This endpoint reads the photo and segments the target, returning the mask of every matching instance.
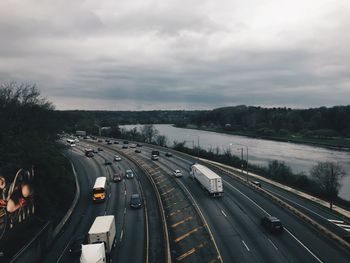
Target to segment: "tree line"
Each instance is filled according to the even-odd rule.
[[[350,137],[350,106],[336,106],[329,108],[325,107],[305,109],[277,108],[268,108],[240,105],[241,106],[219,108],[209,111],[200,112],[192,117],[189,122],[184,122],[180,125],[185,125],[193,123],[198,127],[217,127],[227,131],[234,131],[251,132],[262,135],[285,135],[298,133],[306,137],[324,138],[343,137]]]
[[[61,146],[56,143],[57,134],[61,129],[62,122],[56,113],[52,104],[40,95],[39,91],[35,85],[10,83],[4,83],[0,87],[0,175],[7,179],[8,183],[12,181],[18,169],[22,168],[30,170],[34,168],[34,196],[36,208],[36,214],[42,218],[51,220],[55,222],[61,218],[70,205],[74,195],[75,189],[74,179],[72,175],[70,164],[61,154]]]

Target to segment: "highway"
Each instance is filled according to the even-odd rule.
[[[323,235],[306,223],[278,205],[255,189],[212,167],[223,178],[224,186],[224,196],[219,198],[210,198],[189,174],[190,165],[199,160],[174,151],[172,157],[165,157],[166,149],[160,149],[159,161],[152,161],[150,157],[153,146],[145,145],[141,148],[141,153],[135,153],[133,149],[122,149],[122,144],[107,145],[103,142],[98,144],[94,141],[86,141],[66,153],[73,162],[76,169],[81,187],[81,195],[77,206],[70,219],[46,256],[43,262],[78,262],[78,258],[72,258],[66,251],[75,236],[85,235],[96,216],[106,214],[115,214],[117,224],[117,236],[116,245],[111,255],[111,262],[144,262],[146,257],[151,262],[165,262],[164,239],[161,227],[161,218],[155,193],[149,180],[142,169],[131,162],[136,160],[159,174],[156,178],[164,184],[156,184],[160,189],[167,219],[173,262],[327,262],[349,262],[350,252]],[[296,207],[316,221],[326,225],[341,236],[346,230],[342,226],[348,223],[344,219],[289,192],[263,182],[263,187],[288,203]],[[106,202],[101,204],[93,204],[91,200],[91,191],[95,178],[102,175],[107,176],[109,188]],[[266,215],[278,216],[286,230],[280,235],[269,234],[260,224],[260,219]],[[125,179],[120,183],[111,182],[111,176],[117,169],[123,172],[130,168],[136,173],[136,179]],[[143,209],[133,210],[129,208],[129,198],[132,193],[141,193],[146,203]],[[84,157],[83,150],[88,144],[103,147],[104,151],[97,154],[92,158]],[[122,162],[112,162],[112,166],[104,165],[104,160],[112,160],[117,151],[130,158],[122,158]],[[176,169],[180,169],[184,176],[176,179],[171,173]],[[176,223],[171,216],[178,212],[182,219]],[[185,204],[183,200],[189,200],[192,208]],[[183,225],[179,230],[175,230],[179,224]],[[186,208],[176,208],[175,204]],[[149,235],[145,234],[148,225]],[[186,212],[187,216],[180,214]],[[147,221],[153,222],[147,225]],[[208,253],[209,247],[212,252]]]
[[[174,169],[181,169],[184,175],[184,178],[174,179],[179,182],[179,187],[187,188],[197,202],[208,222],[211,228],[221,254],[225,262],[347,262],[350,257],[349,252],[335,244],[299,219],[275,204],[255,190],[240,183],[224,174],[220,174],[224,179],[224,197],[215,199],[209,198],[199,186],[190,178],[188,172],[189,166],[196,159],[179,157],[176,154],[172,157],[165,157],[165,151],[161,151],[161,156],[158,161],[160,167],[170,175]],[[280,236],[271,235],[264,230],[260,225],[260,218],[265,215],[274,215],[281,219],[287,231]],[[146,159],[150,158],[151,150],[144,147],[143,155]]]
[[[93,158],[89,158],[84,155],[84,143],[80,143],[79,146],[73,147],[65,153],[72,161],[76,170],[81,190],[78,203],[71,217],[50,248],[48,253],[44,257],[43,262],[79,262],[79,257],[72,257],[68,252],[69,245],[73,242],[76,237],[82,236],[86,236],[88,231],[96,216],[107,215],[114,215],[116,219],[116,227],[117,231],[115,247],[112,251],[110,258],[111,262],[145,262],[146,255],[151,260],[156,260],[164,257],[164,251],[162,251],[162,234],[158,231],[154,231],[150,238],[152,240],[146,240],[146,224],[145,209],[131,209],[129,206],[130,195],[134,193],[146,194],[144,199],[151,201],[148,206],[147,215],[152,221],[160,224],[159,217],[159,211],[155,199],[152,187],[150,185],[149,181],[142,177],[142,172],[138,168],[126,160],[119,162],[113,162],[114,153],[106,150],[98,153]],[[107,196],[105,203],[93,204],[91,197],[91,190],[97,176],[107,176]],[[135,179],[124,179],[120,182],[112,182],[112,175],[117,169],[123,171],[131,168],[135,174]],[[104,160],[112,160],[112,165],[104,165]],[[145,244],[150,244],[147,250]],[[137,253],[129,253],[132,251],[137,251]]]

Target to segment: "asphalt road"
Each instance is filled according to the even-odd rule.
[[[178,154],[171,157],[165,157],[165,150],[160,150],[160,157],[158,161],[150,161],[151,147],[143,145],[141,154],[126,150],[131,154],[137,154],[144,158],[145,162],[152,162],[157,164],[162,171],[176,182],[177,187],[189,195],[203,215],[216,243],[221,256],[224,262],[349,262],[350,253],[325,237],[300,219],[288,212],[254,189],[224,174],[219,174],[224,180],[224,196],[220,198],[210,198],[189,175],[189,166],[197,159]],[[83,155],[81,146],[75,148],[68,153],[73,161],[78,174],[79,182],[81,186],[81,195],[77,206],[71,218],[46,256],[43,262],[79,262],[68,255],[67,248],[74,237],[86,234],[96,216],[106,214],[115,214],[117,224],[117,235],[116,246],[112,252],[112,262],[139,262],[144,261],[146,253],[145,218],[152,222],[149,226],[150,237],[148,254],[151,262],[162,262],[164,255],[162,248],[163,237],[160,228],[161,221],[156,199],[149,181],[139,168],[125,158],[120,162],[113,162],[112,166],[103,165],[105,159],[112,160],[115,153],[114,149],[121,150],[120,145],[110,145],[93,158],[88,158]],[[331,228],[339,234],[347,233],[344,227],[348,224],[346,220],[327,210],[304,200],[294,194],[264,183],[263,187],[297,208],[315,220]],[[91,191],[95,178],[102,175],[107,176],[108,180],[108,198],[106,202],[101,204],[93,204],[91,200]],[[278,217],[283,223],[285,230],[281,235],[273,235],[266,231],[260,224],[260,218],[266,215],[273,215]],[[123,171],[132,168],[137,177],[133,179],[125,179],[119,183],[114,183],[110,181],[112,174],[118,169]],[[133,210],[129,208],[129,201],[131,193],[138,193],[143,194],[147,209]],[[172,171],[176,169],[182,170],[184,176],[180,178],[173,178]]]
[[[107,215],[114,215],[116,219],[116,226],[117,232],[115,246],[111,253],[110,258],[113,262],[145,262],[145,246],[146,240],[145,231],[146,227],[145,222],[145,209],[131,209],[129,206],[130,197],[132,193],[141,193],[140,184],[138,178],[141,175],[139,170],[134,170],[136,178],[132,179],[124,179],[118,183],[112,182],[112,175],[118,169],[124,171],[131,168],[125,159],[120,162],[112,162],[111,166],[104,165],[104,160],[108,159],[113,160],[113,152],[104,151],[97,154],[92,158],[85,157],[83,151],[84,143],[80,143],[78,147],[73,147],[67,154],[74,164],[77,173],[81,191],[78,203],[71,217],[43,259],[43,262],[79,262],[79,257],[72,257],[68,252],[68,248],[71,243],[76,237],[86,235],[96,216]],[[96,178],[100,176],[107,176],[107,197],[105,203],[93,204],[91,197],[91,191]],[[153,193],[152,188],[147,184],[143,184],[144,192]]]
[[[186,187],[193,196],[201,209],[210,226],[221,253],[225,262],[349,262],[350,255],[349,251],[345,251],[332,241],[326,238],[308,225],[274,203],[270,200],[253,189],[223,174],[219,174],[224,178],[224,196],[221,198],[209,198],[199,185],[190,178],[188,172],[189,166],[194,160],[184,160],[183,157],[179,158],[176,155],[169,158],[164,156],[163,150],[159,159],[159,166],[171,175],[172,170],[177,169],[181,169],[185,177],[176,179],[179,183],[179,187]],[[280,236],[272,235],[260,226],[260,218],[265,215],[274,215],[281,219],[285,227],[284,233]],[[151,150],[145,147],[143,152],[145,158],[149,158]],[[283,195],[286,193],[279,193]]]

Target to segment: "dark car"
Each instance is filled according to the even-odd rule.
[[[112,142],[115,144],[119,144],[119,142],[117,141]]]
[[[80,256],[81,252],[82,244],[84,244],[85,238],[84,236],[78,236],[70,243],[68,251],[70,255],[75,256]]]
[[[97,149],[93,149],[93,153],[98,153],[98,150]]]
[[[170,157],[172,156],[172,153],[171,152],[167,152],[166,151],[165,156]]]
[[[123,149],[128,149],[128,146],[127,145],[123,145],[122,148]]]
[[[98,142],[102,142],[102,139],[98,139]]]
[[[103,151],[103,148],[98,147],[98,151]]]
[[[139,194],[132,194],[131,197],[130,202],[130,206],[133,208],[141,208],[142,204],[141,202],[141,198]]]
[[[120,172],[116,172],[113,176],[113,181],[116,182],[120,182],[122,179],[121,173]]]
[[[112,165],[112,162],[108,160],[105,160],[104,164],[107,165]]]
[[[253,184],[259,187],[262,187],[261,183],[258,181],[252,181],[252,185]]]
[[[130,142],[126,140],[122,142],[125,144],[128,144]]]
[[[108,141],[107,143],[108,145],[112,145],[112,142]]]
[[[138,147],[142,147],[143,145],[139,143],[137,143],[136,146]]]
[[[135,152],[136,153],[141,153],[141,150],[140,149],[136,149]]]
[[[273,216],[266,216],[262,218],[261,221],[262,226],[263,226],[271,233],[282,233],[283,231],[283,226],[280,220],[277,218]]]

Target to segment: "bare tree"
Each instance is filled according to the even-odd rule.
[[[155,129],[153,125],[145,125],[141,128],[141,132],[142,136],[146,139],[146,142],[151,143],[157,134],[159,133],[157,129]]]
[[[163,135],[160,135],[156,136],[156,144],[164,147],[165,146],[167,145],[167,137]]]
[[[52,110],[54,109],[54,106],[48,101],[44,98],[40,96],[40,92],[39,91],[33,83],[33,85],[29,84],[16,84],[16,82],[9,83],[5,83],[0,86],[0,107],[2,108],[14,106],[31,107],[39,107],[43,109]]]
[[[332,209],[333,203],[338,194],[340,186],[340,182],[341,178],[346,174],[343,169],[338,163],[330,162],[320,162],[315,166],[311,169],[310,173],[312,178],[320,189],[322,194],[329,200],[330,205],[330,209]]]

